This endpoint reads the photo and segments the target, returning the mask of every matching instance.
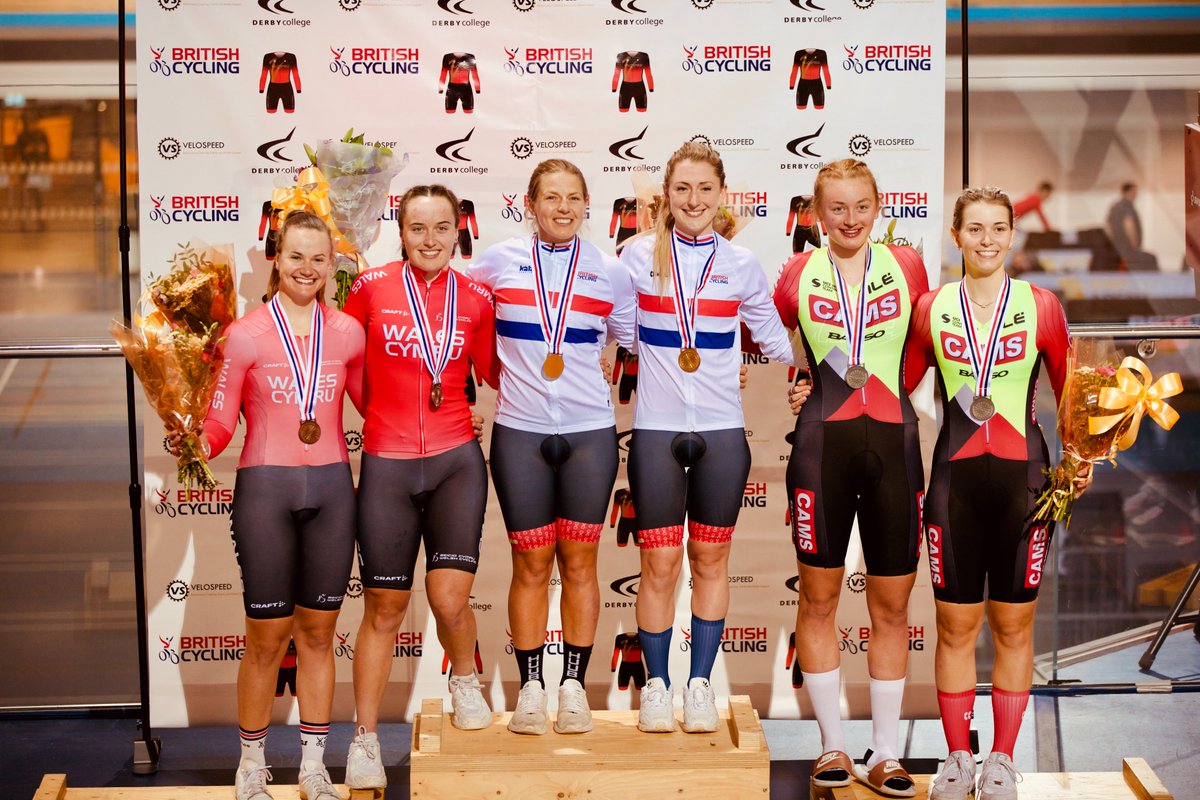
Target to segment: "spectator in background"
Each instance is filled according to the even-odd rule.
[[[45,131],[32,116],[28,119],[21,117],[21,129],[14,142],[14,150],[19,161],[24,165],[25,175],[23,181],[24,199],[20,225],[23,232],[31,222],[35,230],[42,231],[46,229],[46,221],[44,213],[44,193],[50,189],[51,181],[50,174],[45,169],[46,163],[50,161],[50,146],[49,139]]]
[[[1043,211],[1043,203],[1051,196],[1054,187],[1050,182],[1042,181],[1035,191],[1013,204],[1014,218],[1018,220],[1031,213],[1036,213],[1042,224],[1044,231],[1053,230]]]
[[[1137,194],[1137,184],[1130,182],[1121,185],[1121,196],[1109,209],[1106,220],[1107,232],[1114,246],[1129,270],[1135,271],[1158,270],[1157,257],[1141,249],[1142,245],[1142,230],[1139,216],[1134,204]]]

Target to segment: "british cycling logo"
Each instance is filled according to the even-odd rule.
[[[846,56],[842,65],[844,70],[855,74],[893,72],[927,72],[932,70],[932,45],[919,43],[877,43],[864,45],[856,44],[852,45],[842,44]],[[862,50],[861,56],[859,52],[860,46]]]
[[[178,651],[173,647],[174,637],[168,637],[158,636],[161,647],[158,656],[159,661],[168,662],[177,666],[180,662],[180,657]]]
[[[345,77],[367,75],[419,75],[419,47],[337,47],[330,45],[329,50],[333,56],[328,69],[333,74]]]
[[[736,626],[726,625],[722,633],[718,651],[726,654],[749,653],[767,653],[768,632],[766,626]],[[681,651],[686,652],[690,650],[691,644],[691,633],[689,629],[679,628],[682,638],[678,646]]]
[[[236,47],[186,47],[150,46],[151,57],[148,67],[151,74],[167,78],[180,75],[196,76],[201,75],[240,75],[240,49]]]
[[[438,145],[435,150],[439,157],[449,161],[468,162],[472,160],[465,156],[462,152],[473,135],[475,128],[472,128],[467,135],[460,139],[451,140]]]
[[[556,75],[593,74],[593,49],[588,47],[539,47],[503,46],[506,57],[504,71],[518,75],[536,75],[541,76]]]
[[[169,225],[176,222],[200,223],[215,222],[240,222],[240,198],[236,195],[201,195],[197,194],[163,195],[148,194],[153,205],[148,212],[149,221]]]
[[[219,515],[226,516],[231,513],[234,490],[230,488],[222,488],[207,490],[179,488],[172,492],[155,489],[156,500],[154,508],[156,514],[170,518],[181,516],[202,516]]]
[[[334,648],[334,653],[337,658],[345,658],[352,661],[354,658],[354,650],[353,645],[350,640],[351,634],[350,630],[344,633],[334,631],[337,640],[337,644]]]
[[[771,68],[771,48],[769,44],[733,45],[687,45],[682,45],[684,53],[683,70],[698,75],[717,73],[746,73],[769,72]]]
[[[258,146],[256,151],[260,157],[266,160],[278,163],[292,163],[292,159],[288,158],[284,153],[284,149],[291,141],[296,129],[294,126],[293,128],[286,136],[279,139],[271,140],[265,142]]]
[[[510,151],[515,158],[523,160],[532,156],[533,152],[533,144],[527,137],[518,137],[511,142]]]
[[[502,194],[502,199],[504,204],[501,210],[501,216],[503,220],[521,223],[524,219],[524,212],[521,206],[517,202],[520,194]]]

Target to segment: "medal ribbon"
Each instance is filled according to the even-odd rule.
[[[840,306],[842,311],[841,318],[843,329],[847,339],[847,353],[850,365],[862,365],[865,334],[865,323],[867,306],[868,282],[872,261],[872,252],[868,244],[865,266],[858,299],[857,309],[852,312],[848,288],[834,260],[831,252],[828,253]]]
[[[440,377],[450,359],[457,318],[457,282],[453,274],[447,274],[447,286],[443,309],[443,320],[440,350],[436,349],[437,343],[433,335],[425,304],[420,302],[417,287],[412,273],[415,268],[408,264],[403,271],[403,280],[405,292],[417,329],[422,360],[431,375],[433,385],[441,382]]]
[[[310,344],[306,359],[302,357],[286,315],[283,310],[277,293],[268,304],[277,332],[284,347],[297,391],[297,402],[302,422],[315,419],[316,390],[320,379],[323,348],[323,316],[317,302],[313,302],[310,336]]]
[[[965,280],[960,282],[959,297],[960,307],[966,331],[967,352],[976,380],[976,396],[989,396],[992,371],[999,354],[999,343],[1003,321],[1011,294],[1011,279],[1006,275],[995,304],[987,335],[986,351],[980,347],[966,288]]]
[[[543,334],[552,354],[560,354],[567,327],[566,320],[573,296],[573,287],[581,252],[580,240],[577,235],[573,238],[563,287],[559,295],[559,304],[552,318],[552,308],[551,297],[546,288],[540,253],[542,247],[554,252],[556,245],[539,244],[536,234],[533,239],[532,252],[536,289],[535,298],[540,317]]]
[[[715,235],[711,236],[712,250],[701,271],[689,304],[685,296],[682,283],[682,272],[676,248],[681,235],[673,232],[670,252],[673,277],[673,286],[676,304],[676,314],[681,336],[681,349],[694,348],[695,330],[695,320],[698,304],[698,295],[708,279],[713,267],[717,250],[717,241]],[[690,246],[695,247],[707,242],[697,239],[689,240],[682,236],[683,241]]]

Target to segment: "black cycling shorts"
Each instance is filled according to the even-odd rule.
[[[358,536],[361,577],[364,587],[411,590],[420,544],[425,541],[425,569],[455,569],[472,573],[477,570],[487,494],[486,468],[480,447],[474,440],[438,455],[412,459],[390,459],[363,453],[358,492],[359,531]]]
[[[252,619],[273,619],[291,616],[296,605],[319,611],[335,611],[340,608],[353,564],[355,520],[354,488],[349,463],[341,462],[317,466],[256,466],[237,469],[231,519],[231,534],[243,583],[245,614]]]
[[[286,113],[292,113],[295,108],[295,95],[291,84],[282,82],[278,83],[270,82],[266,90],[266,108],[269,113],[276,113],[281,100]]]
[[[825,90],[823,82],[819,77],[814,79],[798,79],[796,87],[796,108],[806,108],[811,98],[815,109],[823,109],[825,102]]]
[[[474,93],[469,83],[449,83],[445,91],[445,109],[447,113],[455,111],[456,105],[460,103],[464,112],[469,113],[474,110]]]
[[[632,82],[623,82],[619,90],[618,101],[619,110],[628,111],[632,102],[639,111],[645,111],[647,107],[647,90],[644,81],[636,81]]]

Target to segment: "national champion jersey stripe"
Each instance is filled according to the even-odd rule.
[[[494,295],[498,305],[509,305],[535,307],[536,302],[534,290],[506,287],[497,290]],[[576,293],[572,298],[571,311],[605,317],[611,314],[613,307],[612,303]],[[557,304],[559,292],[551,292],[551,302]]]
[[[698,316],[717,317],[737,317],[740,305],[740,300],[724,300],[706,299],[700,298],[698,308]],[[652,294],[638,293],[638,306],[640,310],[675,315],[675,301],[673,297]]]
[[[678,348],[682,347],[682,338],[678,330],[670,330],[651,328],[640,324],[638,328],[640,342],[653,346]],[[695,335],[695,346],[700,349],[728,349],[734,345],[734,331],[718,333],[712,332],[698,331]]]
[[[546,341],[540,324],[501,319],[496,319],[496,334],[502,337],[533,341]],[[569,344],[591,344],[599,341],[602,330],[577,328],[568,327],[565,334],[564,341]]]

